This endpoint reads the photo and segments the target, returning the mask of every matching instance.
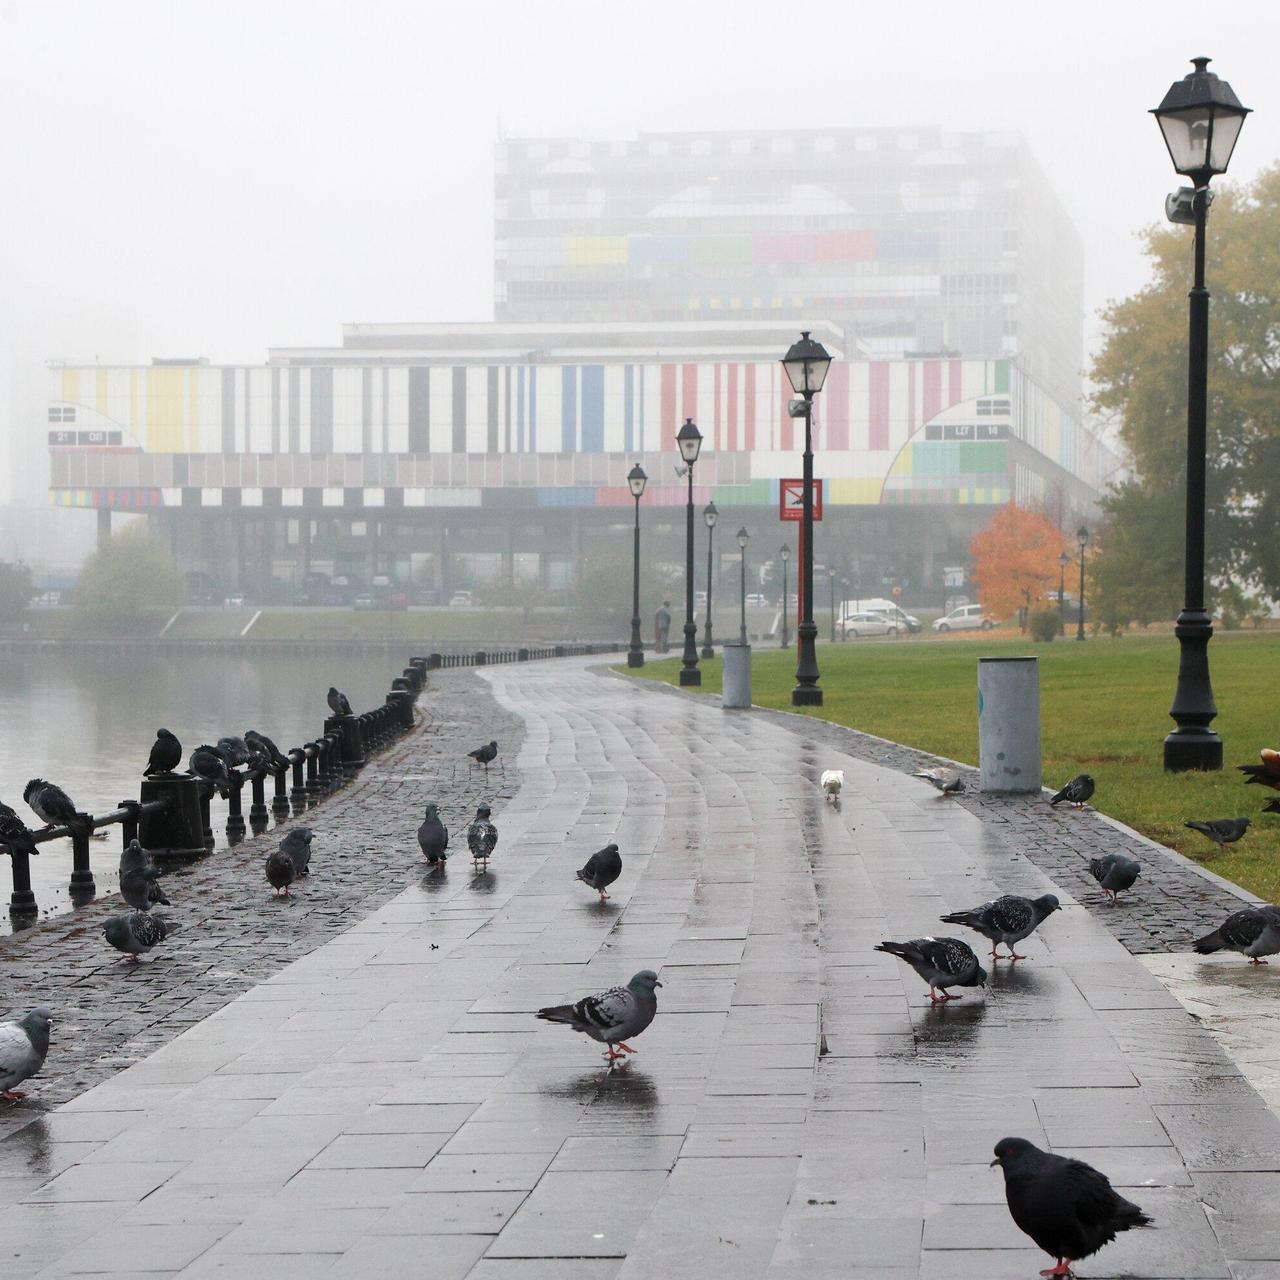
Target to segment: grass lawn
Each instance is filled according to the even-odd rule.
[[[825,705],[804,712],[957,760],[977,764],[977,657],[1034,653],[1040,661],[1043,768],[1046,785],[1058,786],[1079,772],[1090,772],[1097,782],[1094,806],[1269,900],[1280,900],[1280,815],[1261,815],[1263,804],[1278,793],[1245,783],[1233,765],[1257,761],[1261,746],[1280,748],[1280,633],[1219,634],[1210,645],[1211,667],[1219,714],[1213,725],[1225,743],[1225,768],[1218,774],[1165,774],[1160,745],[1173,724],[1167,713],[1175,687],[1179,646],[1171,635],[1033,644],[1024,639],[956,637],[946,641],[856,642],[818,645]],[[753,700],[760,705],[789,710],[794,677],[795,650],[757,649],[753,656]],[[1183,827],[1184,820],[1250,816],[1254,824],[1244,838],[1220,856],[1204,837]],[[677,684],[680,660],[649,661],[641,675]],[[720,691],[721,662],[703,661],[703,692]]]

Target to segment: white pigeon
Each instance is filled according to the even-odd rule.
[[[825,798],[830,802],[838,804],[844,783],[844,771],[837,769],[829,769],[822,772],[820,782]]]

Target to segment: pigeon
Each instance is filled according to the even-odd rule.
[[[275,773],[281,773],[289,767],[289,760],[278,748],[272,739],[252,729],[248,729],[244,736],[246,742],[251,748],[258,747],[269,758],[271,770]]]
[[[586,997],[575,1004],[540,1009],[535,1016],[545,1021],[567,1025],[606,1046],[605,1058],[611,1066],[626,1055],[637,1051],[625,1041],[637,1036],[650,1025],[657,1011],[656,987],[663,985],[654,971],[645,969],[635,974],[627,985]]]
[[[487,805],[480,805],[477,810],[475,819],[467,829],[467,843],[475,865],[480,865],[482,870],[487,870],[487,865],[498,840],[498,831],[490,820],[491,808]]]
[[[32,833],[21,820],[15,811],[8,805],[0,801],[0,843],[11,853],[19,851],[32,855],[39,855],[39,848],[32,837]]]
[[[1089,870],[1104,892],[1115,904],[1119,892],[1131,888],[1140,873],[1140,865],[1137,861],[1122,854],[1113,853],[1090,861]]]
[[[1264,748],[1260,753],[1262,763],[1237,766],[1238,770],[1246,775],[1246,784],[1259,784],[1280,792],[1280,751]]]
[[[121,853],[119,869],[119,882],[121,894],[127,904],[136,910],[146,912],[154,904],[172,905],[157,882],[160,874],[136,839]]]
[[[165,728],[159,728],[155,742],[152,746],[147,766],[143,772],[143,776],[148,777],[159,775],[171,775],[180,764],[182,757],[182,747],[177,737]]]
[[[1219,852],[1228,844],[1235,843],[1243,837],[1251,823],[1248,817],[1203,821],[1188,821],[1183,825],[1205,835],[1218,846]]]
[[[826,800],[834,804],[838,805],[844,783],[844,770],[831,769],[822,771],[820,779],[820,785]]]
[[[248,746],[244,739],[236,736],[225,736],[218,739],[214,749],[223,756],[229,768],[233,768],[247,764],[251,758]]]
[[[1267,813],[1280,813],[1280,798],[1270,800],[1264,807],[1262,812]]]
[[[296,867],[290,855],[281,848],[271,853],[266,860],[265,869],[266,878],[275,890],[274,897],[290,897],[289,886],[296,879],[297,873]]]
[[[349,717],[353,714],[350,702],[344,694],[331,686],[327,695],[327,702],[332,712],[335,717]]]
[[[132,961],[137,962],[140,954],[149,951],[158,943],[166,938],[169,930],[163,919],[144,912],[135,912],[111,917],[101,927],[107,942],[118,950],[128,954]]]
[[[1033,900],[1015,895],[1005,895],[970,910],[952,913],[941,917],[941,922],[959,925],[973,929],[992,942],[991,955],[992,960],[1003,958],[1017,960],[1026,958],[1014,951],[1013,944],[1027,937],[1051,914],[1061,908],[1056,895],[1047,894]],[[1003,941],[1010,953],[1008,957],[999,957],[997,947]]]
[[[70,798],[61,788],[39,777],[29,781],[24,790],[24,800],[46,825],[46,829],[64,824],[77,833],[92,834],[92,817],[86,813],[78,812]]]
[[[1091,798],[1095,790],[1095,781],[1090,775],[1082,773],[1071,780],[1056,793],[1049,801],[1051,806],[1055,806],[1064,800],[1069,801],[1073,807],[1079,809]]]
[[[1194,949],[1198,954],[1210,954],[1226,949],[1249,957],[1250,963],[1255,965],[1267,963],[1263,957],[1280,953],[1280,908],[1268,905],[1255,908],[1245,908],[1230,914],[1218,929],[1195,942]]]
[[[1071,1277],[1071,1263],[1093,1254],[1123,1231],[1151,1225],[1152,1220],[1137,1206],[1116,1193],[1103,1173],[1078,1160],[1042,1151],[1023,1138],[1003,1138],[995,1145],[992,1166],[1000,1165],[1004,1175],[1007,1204],[1015,1224],[1057,1262],[1053,1268],[1039,1272],[1043,1277]]]
[[[496,741],[490,741],[489,743],[467,753],[469,757],[475,761],[484,765],[487,774],[489,763],[495,759],[498,753],[498,745]]]
[[[188,762],[189,772],[202,780],[218,791],[221,797],[225,799],[229,793],[230,779],[227,761],[221,751],[206,744],[198,747],[192,752]]]
[[[19,1020],[0,1023],[0,1099],[11,1101],[21,1100],[26,1094],[15,1089],[17,1085],[37,1074],[41,1068],[48,1054],[53,1013],[48,1007],[41,1006],[34,1009]]]
[[[314,834],[311,828],[299,827],[289,831],[281,842],[279,850],[288,856],[293,864],[296,875],[299,878],[309,875],[309,865],[312,851],[311,847]]]
[[[946,988],[953,986],[985,986],[988,974],[981,966],[976,955],[967,944],[959,939],[924,937],[901,943],[886,940],[873,949],[904,959],[930,986],[930,1000],[934,1003],[962,999],[961,995],[948,995]],[[940,989],[943,995],[935,994]]]
[[[944,795],[953,795],[965,792],[965,785],[963,779],[956,769],[948,767],[938,767],[915,772],[912,776],[924,779]]]
[[[418,842],[428,863],[433,866],[443,866],[446,860],[449,837],[447,828],[439,818],[437,806],[433,803],[426,805],[423,823],[418,827]]]
[[[586,863],[576,874],[576,878],[598,891],[601,903],[608,900],[609,896],[605,891],[606,887],[618,879],[623,868],[618,845],[611,843],[591,856]]]
[[[251,774],[257,776],[275,772],[274,764],[268,751],[259,743],[246,740],[246,759],[244,763]]]

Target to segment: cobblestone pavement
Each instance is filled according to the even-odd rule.
[[[1091,808],[1050,807],[1043,795],[987,795],[978,790],[978,769],[806,715],[755,708],[750,713],[801,735],[810,745],[831,747],[857,759],[907,773],[944,763],[957,765],[970,789],[963,795],[937,802],[964,808],[988,825],[994,839],[1001,839],[1068,890],[1134,954],[1187,950],[1191,940],[1216,928],[1228,914],[1259,899],[1174,852],[1117,825]],[[1144,867],[1139,880],[1115,906],[1103,896],[1088,871],[1089,859],[1116,851],[1137,859]],[[655,683],[656,689],[681,699],[704,697]]]
[[[1046,1263],[1009,1221],[990,1151],[1009,1133],[1094,1162],[1157,1220],[1079,1267],[1084,1276],[1275,1278],[1280,1272],[1280,1233],[1275,1228],[1280,1124],[1214,1041],[1089,912],[976,813],[780,722],[593,676],[580,661],[486,670],[499,703],[525,720],[518,789],[504,809],[494,875],[430,875],[131,1067],[0,1141],[0,1270],[7,1277],[430,1277],[434,1280],[618,1280],[1026,1277]],[[874,943],[936,931],[938,916],[1004,890],[1036,894],[1053,888],[1065,905],[1023,948],[1025,963],[997,965],[986,990],[931,1008],[921,982]],[[596,1044],[533,1018],[533,1010],[612,984],[647,966],[661,970],[660,1012],[628,1070],[605,1074]],[[622,847],[625,871],[604,905],[572,878],[585,855],[612,839]],[[825,766],[847,771],[842,810],[825,804],[813,778]]]
[[[353,783],[284,827],[165,874],[164,886],[174,906],[158,910],[178,931],[135,968],[102,940],[100,922],[127,908],[114,893],[70,914],[52,917],[17,935],[0,937],[1,1007],[6,1018],[42,1003],[55,1007],[57,1051],[50,1057],[37,1092],[41,1107],[59,1104],[141,1058],[390,900],[427,872],[415,839],[425,800],[435,799],[456,843],[481,800],[492,803],[496,815],[514,787],[513,760],[524,732],[522,720],[497,706],[486,683],[467,670],[431,673],[429,689],[418,700],[419,727],[373,761]],[[312,871],[288,900],[274,901],[264,876],[264,861],[291,825],[310,825],[316,833]],[[463,754],[492,736],[505,745],[486,782]],[[0,1136],[30,1118],[23,1110],[0,1104]],[[93,847],[94,862],[118,859],[118,851]]]

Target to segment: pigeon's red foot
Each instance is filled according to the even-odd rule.
[[[602,903],[609,900],[609,895],[603,891],[599,891],[599,899]]]
[[[16,1101],[24,1099],[27,1095],[23,1092],[15,1090],[0,1090],[0,1099],[11,1101]]]
[[[1008,956],[999,958],[1004,958],[1016,961],[1017,960],[1022,960],[1027,958],[1026,956],[1015,952],[1010,949]]]
[[[1073,1272],[1071,1271],[1070,1260],[1064,1259],[1060,1259],[1055,1267],[1051,1269],[1042,1270],[1039,1274],[1043,1277],[1069,1277],[1073,1276]]]
[[[930,992],[930,999],[932,1003],[943,1003],[952,1000],[960,1000],[962,997],[958,995],[951,995],[944,991],[939,995],[935,994],[935,990],[931,987]]]
[[[136,954],[130,953],[127,958],[132,962],[135,963],[140,963],[140,956]]]
[[[1257,965],[1268,964],[1267,959],[1257,958],[1250,958],[1250,964]]]
[[[624,1042],[618,1042],[616,1047],[628,1053],[632,1053],[633,1054],[637,1052],[635,1049]]]
[[[613,1047],[609,1047],[603,1056],[608,1062],[612,1063],[619,1060],[625,1060],[625,1054],[620,1052],[614,1052]]]

